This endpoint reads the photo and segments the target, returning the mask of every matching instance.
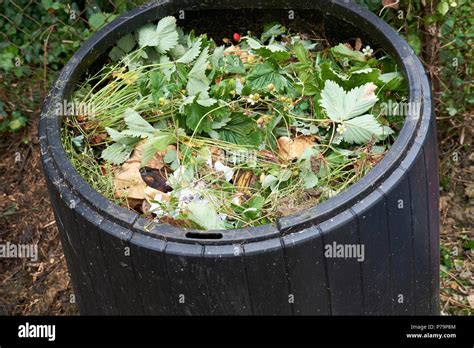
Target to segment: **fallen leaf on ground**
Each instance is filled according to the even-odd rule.
[[[470,294],[472,295],[467,296],[467,298],[469,305],[472,308],[470,309],[474,309],[474,294]]]
[[[292,160],[296,159],[301,156],[301,155],[306,149],[311,148],[314,144],[314,137],[306,136],[301,136],[291,139],[288,137],[280,137],[277,142],[278,142],[278,152],[279,156],[284,160]]]
[[[386,8],[390,8],[399,9],[400,1],[398,0],[382,0],[382,5]]]

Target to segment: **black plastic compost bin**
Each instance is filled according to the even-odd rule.
[[[393,30],[375,15],[348,1],[254,0],[229,1],[225,0],[162,0],[140,7],[117,19],[93,36],[73,57],[61,72],[45,103],[40,124],[41,153],[46,178],[80,313],[85,314],[279,314],[438,314],[439,272],[438,180],[435,121],[429,84],[421,63],[407,43]],[[297,18],[305,17],[316,23],[324,23],[326,36],[334,43],[361,36],[374,47],[383,48],[395,57],[409,84],[410,111],[399,137],[383,160],[362,179],[340,194],[302,213],[283,218],[275,224],[252,228],[224,231],[195,231],[154,223],[112,203],[91,188],[77,173],[66,156],[60,140],[60,106],[69,96],[84,74],[103,62],[108,52],[120,37],[166,15],[186,15],[178,24],[185,27],[188,20],[199,18],[215,24],[214,28],[240,28],[240,21],[255,23],[269,13],[291,28],[290,12]],[[353,258],[330,258],[325,256],[326,245],[364,245],[364,261]]]

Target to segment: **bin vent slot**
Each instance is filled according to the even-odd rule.
[[[208,232],[187,232],[185,236],[188,238],[199,239],[220,239],[223,237],[222,233]]]

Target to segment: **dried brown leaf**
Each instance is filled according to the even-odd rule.
[[[286,161],[290,161],[299,158],[303,152],[307,149],[312,147],[315,143],[315,138],[310,136],[300,136],[293,139],[291,139],[288,137],[280,137],[277,142],[278,144],[278,153],[279,157]]]

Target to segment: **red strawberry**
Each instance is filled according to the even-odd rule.
[[[241,38],[240,34],[236,33],[233,34],[233,39],[235,42],[239,42]]]

